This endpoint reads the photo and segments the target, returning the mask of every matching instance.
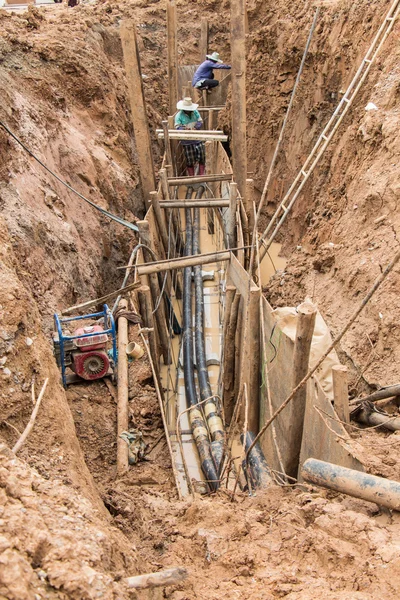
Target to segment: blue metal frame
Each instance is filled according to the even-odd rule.
[[[65,318],[60,318],[56,313],[54,316],[55,325],[59,339],[60,357],[62,380],[62,382],[65,389],[67,387],[66,374],[64,344],[64,340],[73,340],[88,337],[93,337],[111,333],[112,341],[112,355],[115,369],[117,366],[117,351],[116,334],[115,321],[112,313],[107,304],[103,304],[103,312],[95,313],[87,315]],[[96,318],[101,316],[104,316],[104,331],[72,336],[64,336],[62,329],[62,323],[73,321],[91,319]]]

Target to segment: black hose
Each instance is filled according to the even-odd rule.
[[[206,479],[211,490],[215,491],[219,486],[218,478],[211,450],[207,429],[205,425],[201,409],[198,405],[198,400],[195,382],[193,358],[194,354],[192,319],[192,271],[191,267],[184,268],[183,281],[183,337],[182,342],[184,379],[186,400],[189,406],[194,406],[190,413],[190,419],[193,437],[196,443],[200,458],[201,466]],[[192,255],[193,244],[192,217],[191,209],[185,208],[186,232],[185,256]],[[186,199],[190,198],[193,192],[192,188],[188,188],[186,195]]]
[[[204,405],[204,410],[211,436],[212,442],[212,450],[218,473],[222,464],[224,445],[224,433],[222,420],[219,415],[211,387],[209,379],[206,357],[204,330],[204,298],[203,289],[202,266],[197,264],[194,269],[195,303],[195,339],[196,361],[198,381],[201,401],[209,399]],[[200,254],[200,209],[195,207],[194,211],[193,234],[193,254]],[[200,199],[205,191],[205,186],[200,186],[196,194],[196,199]]]

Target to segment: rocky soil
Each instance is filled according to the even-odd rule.
[[[132,598],[121,579],[126,576],[182,564],[191,574],[186,583],[152,595],[180,600],[230,598],[348,599],[397,598],[400,585],[400,518],[375,506],[308,488],[278,488],[251,499],[238,492],[233,502],[228,495],[177,502],[148,361],[131,366],[130,408],[132,424],[142,430],[150,453],[122,479],[115,479],[116,404],[103,382],[62,390],[51,348],[52,313],[117,287],[123,277],[115,268],[125,263],[136,240],[130,232],[97,213],[50,176],[0,128],[0,384],[0,599]],[[65,4],[13,13],[0,11],[0,117],[48,166],[95,203],[133,222],[144,215],[118,30],[121,17],[134,18],[137,25],[155,159],[161,154],[153,132],[167,115],[165,4],[160,2],[102,0],[67,9]],[[332,332],[337,333],[397,247],[399,179],[399,26],[398,22],[358,99],[282,232],[283,252],[288,260],[285,271],[277,273],[265,293],[273,306],[298,304],[307,294],[317,303]],[[269,195],[262,226],[301,165],[352,76],[390,3],[382,0],[341,1],[321,2],[321,14]],[[298,67],[314,10],[311,2],[248,0],[248,127],[250,168],[260,191]],[[340,357],[351,369],[352,395],[398,381],[397,270],[388,280],[341,344]],[[185,64],[198,62],[199,17],[209,17],[211,45],[229,62],[229,2],[178,0],[180,62]],[[399,479],[398,435],[376,432],[356,433],[366,452],[374,456],[374,472]],[[46,376],[51,379],[34,429],[17,458],[10,452],[32,411],[31,386],[38,392]],[[365,112],[367,102],[373,102],[378,110]],[[220,122],[228,122],[229,106]]]

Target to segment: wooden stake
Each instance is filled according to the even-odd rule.
[[[209,36],[209,24],[207,18],[202,18],[201,21],[200,42],[199,45],[200,58],[199,62],[201,63],[206,60],[206,56],[208,52]]]
[[[254,196],[254,179],[246,179],[245,198],[244,200],[245,208],[248,220],[249,234],[251,238],[254,227],[255,218],[253,204],[255,199]],[[249,241],[251,244],[251,239]]]
[[[177,36],[177,13],[175,0],[167,0],[167,50],[168,72],[169,98],[169,111],[172,116],[175,113],[178,100],[178,69]]]
[[[122,433],[128,431],[129,417],[129,404],[128,363],[126,349],[128,342],[128,320],[122,316],[118,318],[118,399],[117,410],[117,475],[120,476],[126,473],[129,467],[128,456],[128,443],[120,437]],[[128,308],[127,300],[122,299],[119,304],[119,309],[126,311]]]
[[[154,268],[149,271],[145,272],[146,268],[146,265],[140,265],[142,271],[139,275],[147,274],[151,293],[159,337],[159,340],[164,363],[165,365],[170,364],[172,360],[169,351],[169,336],[167,328],[167,321],[164,307],[164,303],[162,298],[157,275],[158,270]],[[137,223],[141,240],[144,244],[153,250],[151,240],[148,221],[144,220]],[[145,249],[144,250],[143,255],[146,261],[150,261],[152,258],[151,254]]]
[[[148,574],[131,577],[124,579],[129,589],[144,589],[169,586],[171,585],[175,585],[187,578],[188,573],[185,567],[179,567]]]
[[[159,202],[159,207],[164,209],[173,208],[221,208],[230,206],[230,200],[220,199],[204,200],[200,199],[198,200],[185,200],[175,201]]]
[[[293,360],[292,383],[294,389],[304,377],[308,370],[311,345],[317,311],[314,305],[305,302],[300,305],[297,310],[298,314]],[[307,392],[307,386],[303,386],[297,392],[294,398],[294,405],[295,409],[292,413],[292,426],[288,443],[288,454],[286,468],[286,473],[290,476],[297,478],[297,474],[302,440]]]
[[[236,291],[231,307],[229,320],[224,341],[224,355],[223,378],[223,397],[224,411],[226,423],[230,423],[233,413],[234,407],[235,369],[236,371],[235,356],[235,338],[238,322],[238,315],[240,303],[240,293]]]
[[[342,365],[334,365],[332,368],[333,385],[334,405],[335,410],[340,420],[345,423],[350,423],[349,408],[348,382],[347,377],[348,370],[346,366]]]
[[[151,355],[152,355],[158,379],[160,378],[159,369],[159,354],[157,348],[156,323],[154,322],[152,310],[151,295],[150,288],[147,286],[141,286],[138,290],[138,297],[141,315],[143,319],[144,326],[148,329],[148,338]]]
[[[161,211],[159,198],[158,196],[158,192],[154,191],[150,193],[150,202],[153,207],[154,214],[160,236],[165,253],[166,256],[168,256],[169,244],[168,234],[166,226],[163,212]]]
[[[186,186],[190,185],[213,182],[231,181],[233,176],[232,174],[208,174],[203,176],[187,177],[174,177],[168,178],[168,184],[170,187],[182,185]]]
[[[232,68],[232,154],[235,176],[241,195],[244,196],[247,173],[246,127],[246,64],[245,31],[246,0],[231,0],[231,44]]]
[[[237,185],[235,182],[231,182],[230,185],[229,210],[227,216],[227,232],[228,244],[229,248],[235,247],[236,243],[236,222],[237,200],[238,195],[237,190]]]
[[[167,164],[171,164],[172,166],[172,157],[170,139],[169,133],[168,120],[164,120],[162,121],[163,133],[163,137],[164,141]]]
[[[156,188],[150,136],[148,126],[143,87],[136,33],[136,24],[132,21],[122,21],[121,26],[121,36],[128,89],[128,93],[130,104],[138,158],[143,197],[148,201],[150,192]]]
[[[171,162],[169,166],[167,164],[167,171],[168,177],[172,177],[175,173],[177,176],[177,167],[176,158],[178,145],[178,141],[174,140],[170,140],[171,154]],[[174,116],[176,110],[176,105],[170,116],[168,116],[168,129],[173,131],[175,127]]]

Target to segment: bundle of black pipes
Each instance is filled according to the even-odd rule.
[[[186,398],[188,405],[193,407],[190,413],[190,421],[193,435],[200,457],[201,467],[211,491],[217,490],[219,486],[219,471],[222,460],[224,437],[222,421],[217,412],[217,408],[214,401],[209,380],[206,362],[203,324],[204,314],[203,285],[201,267],[195,267],[196,309],[195,320],[196,342],[196,354],[200,395],[201,400],[209,399],[205,404],[204,411],[210,431],[212,442],[211,444],[208,431],[203,415],[202,407],[198,405],[199,401],[194,378],[194,359],[192,299],[192,268],[184,268],[183,287],[183,337],[182,341],[183,353],[183,366]],[[195,209],[195,228],[193,225],[191,208],[185,208],[186,234],[185,255],[189,256],[200,251],[199,242],[199,224],[200,216],[199,209]],[[200,186],[196,195],[200,199],[205,190],[204,186]],[[192,198],[193,190],[190,186],[186,194],[186,199]]]

